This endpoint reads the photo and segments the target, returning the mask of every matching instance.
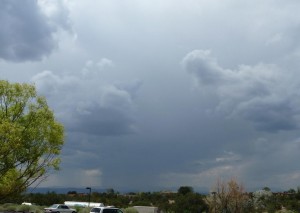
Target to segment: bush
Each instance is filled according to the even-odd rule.
[[[18,211],[29,212],[30,212],[31,208],[31,206],[27,205],[21,205],[18,209]]]
[[[29,205],[21,205],[9,203],[4,204],[0,205],[0,212],[3,212],[8,211],[13,212],[17,211],[24,212],[41,213],[45,212],[43,211],[44,207],[43,206]]]
[[[29,207],[28,211],[30,212],[37,213],[43,213],[44,211],[44,207],[40,206],[33,205],[31,206],[27,206]],[[26,207],[25,208],[26,210]]]
[[[36,208],[35,213],[42,213],[45,212],[41,209],[37,209]]]
[[[76,207],[75,207],[77,212],[80,213],[89,213],[91,209],[90,207],[83,207],[85,208],[79,207],[80,208]]]
[[[4,204],[3,207],[5,211],[16,211],[17,209],[17,205],[15,204]]]
[[[131,207],[127,207],[129,208],[124,209],[124,213],[138,213],[138,212],[135,208]]]
[[[81,212],[81,211],[83,208],[79,206],[75,206],[74,208],[76,211],[77,212]]]

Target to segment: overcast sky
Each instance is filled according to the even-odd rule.
[[[66,127],[66,142],[62,151],[61,171],[52,174],[39,186],[48,187],[80,187],[127,189],[142,191],[154,191],[162,189],[176,189],[182,186],[210,189],[218,179],[237,178],[249,190],[265,187],[286,190],[300,186],[300,139],[299,135],[300,107],[300,2],[296,0],[150,0],[97,0],[72,1],[22,0],[2,0],[0,10],[0,78],[14,82],[27,82],[35,84],[39,94],[46,97],[58,120]]]

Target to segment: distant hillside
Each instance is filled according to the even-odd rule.
[[[75,191],[78,193],[86,193],[90,192],[88,190],[84,188],[72,187],[38,187],[34,188],[29,188],[27,191],[27,193],[41,193],[46,194],[44,193],[54,192],[58,194],[66,194],[70,191]],[[116,193],[117,192],[118,192],[122,194],[132,192],[151,192],[166,191],[170,191],[177,192],[178,188],[172,187],[174,188],[164,188],[152,190],[132,189],[125,189],[127,188],[119,189],[114,189]],[[209,193],[209,192],[208,188],[194,188],[194,191],[199,193],[201,194],[205,194]],[[92,192],[97,192],[102,193],[107,191],[107,189],[96,188],[92,188]]]
[[[46,194],[44,193],[54,192],[58,194],[66,194],[70,191],[76,191],[78,193],[86,193],[90,192],[88,190],[84,188],[68,187],[37,187],[35,188],[28,188],[27,193],[41,193]],[[97,192],[102,193],[106,191],[106,189],[102,189],[92,188],[92,192]]]

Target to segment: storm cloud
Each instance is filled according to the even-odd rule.
[[[34,82],[41,94],[45,95],[51,99],[51,102],[59,102],[55,109],[62,122],[66,124],[67,130],[74,132],[79,132],[87,134],[104,135],[118,135],[134,133],[136,130],[134,124],[134,117],[133,113],[134,109],[134,95],[139,86],[138,86],[133,90],[127,89],[120,83],[104,82],[101,84],[101,79],[97,79],[97,75],[88,78],[87,72],[78,77],[74,76],[59,76],[50,71],[44,71],[32,77],[32,81]],[[128,83],[134,87],[138,82]]]
[[[252,122],[258,130],[274,132],[282,130],[292,130],[298,128],[299,119],[299,113],[298,104],[299,94],[296,92],[300,87],[299,83],[287,77],[288,70],[273,64],[259,64],[254,66],[244,65],[240,65],[235,70],[223,68],[212,55],[210,51],[196,50],[187,54],[183,59],[182,63],[186,71],[192,74],[197,82],[198,87],[204,92],[208,90],[219,99],[215,106],[215,111],[223,113],[229,118],[238,117],[242,117]]]
[[[70,30],[70,27],[68,23],[68,18],[66,14],[68,10],[64,10],[63,5],[59,3],[52,3],[51,8],[47,9],[48,14],[45,14],[46,10],[43,10],[42,5],[44,1],[37,1],[25,0],[21,3],[16,0],[4,0],[0,9],[0,25],[1,23],[0,40],[1,49],[0,52],[0,58],[5,60],[17,62],[28,61],[33,61],[40,60],[52,53],[53,50],[57,49],[58,45],[58,40],[54,35],[61,29],[66,30]],[[56,17],[62,17],[59,19]]]
[[[0,73],[2,78],[14,82],[27,82],[34,83],[39,94],[45,96],[57,119],[66,127],[66,141],[61,154],[61,171],[51,175],[41,186],[54,187],[70,186],[100,188],[113,188],[118,191],[177,189],[181,186],[189,185],[195,188],[208,190],[218,178],[237,177],[250,191],[264,186],[286,190],[291,187],[296,187],[300,180],[299,165],[299,86],[300,49],[299,36],[300,28],[299,1],[267,0],[263,2],[258,0],[243,2],[237,0],[187,1],[173,0],[140,0],[66,1],[26,0],[21,2],[4,0],[0,10],[1,23],[0,38]],[[77,178],[70,179],[70,175]]]

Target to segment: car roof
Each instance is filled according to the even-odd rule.
[[[68,205],[62,204],[53,204],[49,207],[56,207],[61,206],[65,206],[70,207]]]
[[[112,206],[106,206],[104,207],[93,207],[93,209],[120,209]]]

